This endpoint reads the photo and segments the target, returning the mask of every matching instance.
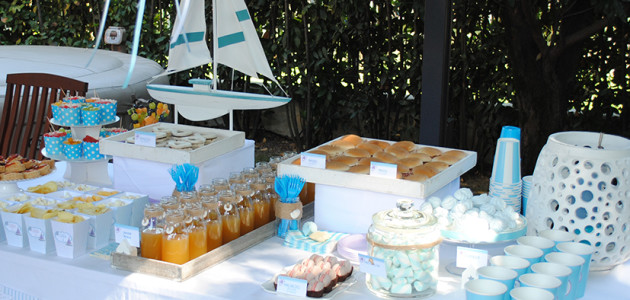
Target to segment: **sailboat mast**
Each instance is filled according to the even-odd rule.
[[[213,70],[212,68],[213,76],[213,90],[217,90],[218,74],[218,69],[217,71],[218,63],[218,58],[217,60],[218,52],[218,29],[217,31],[218,24],[217,17],[216,0],[212,0],[212,10],[213,32],[212,36],[213,44]]]

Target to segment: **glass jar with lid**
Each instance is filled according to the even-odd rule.
[[[270,222],[270,197],[267,191],[267,184],[264,178],[259,178],[250,184],[250,185],[254,193],[252,196],[252,202],[254,210],[254,225],[256,229]]]
[[[222,232],[223,244],[225,244],[240,237],[241,233],[241,224],[239,211],[237,207],[238,198],[232,190],[223,190],[219,192],[218,196],[220,204],[220,210],[222,214]]]
[[[180,204],[181,207],[184,208],[189,205],[196,203],[199,203],[199,199],[196,191],[184,191],[186,192],[181,192],[178,196],[178,200]]]
[[[207,213],[203,208],[200,203],[195,203],[191,204],[187,204],[185,210],[187,215],[185,219],[186,229],[189,236],[189,255],[191,260],[196,258],[204,254],[208,251],[207,246],[207,234],[206,221]]]
[[[219,209],[220,204],[216,195],[210,196],[205,196],[201,198],[202,205],[206,212],[207,242],[208,252],[219,247],[222,245],[222,222],[221,213]]]
[[[141,256],[147,258],[160,260],[162,255],[162,242],[164,215],[164,211],[162,207],[156,204],[148,204],[144,209],[144,217],[142,221],[142,228],[140,244]]]
[[[185,216],[183,212],[179,210],[175,210],[166,213],[164,230],[162,240],[162,260],[173,263],[180,264],[186,263],[189,259],[189,236],[185,226]]]
[[[252,199],[254,192],[250,185],[246,183],[242,183],[240,184],[234,184],[234,190],[236,195],[238,199],[237,206],[239,212],[241,224],[240,233],[242,236],[254,230],[255,229],[254,216],[254,211]]]
[[[427,297],[436,293],[438,279],[439,256],[438,252],[442,237],[436,219],[433,217],[413,208],[413,200],[407,199],[399,199],[396,209],[382,211],[373,215],[373,223],[370,227],[367,234],[368,248],[368,255],[385,261],[387,269],[385,277],[370,274],[366,274],[366,282],[369,290],[378,295],[388,297]]]

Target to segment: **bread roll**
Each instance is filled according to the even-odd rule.
[[[448,168],[449,166],[449,165],[443,162],[431,161],[433,162],[424,163],[426,164],[422,165],[431,168],[433,168],[438,173]]]
[[[370,166],[368,165],[356,165],[351,167],[350,167],[348,171],[349,172],[360,174],[369,174],[370,172]]]
[[[331,156],[334,156],[341,155],[343,152],[345,150],[340,147],[328,144],[329,145],[324,145],[320,146],[313,150],[316,150],[325,152]]]
[[[392,146],[396,146],[404,149],[408,151],[411,151],[415,149],[415,145],[413,142],[409,141],[401,141],[393,144]]]
[[[382,149],[378,146],[375,144],[367,142],[364,142],[357,145],[357,148],[365,150],[369,152],[371,156],[377,152],[382,151]]]
[[[357,135],[353,134],[349,134],[340,138],[340,140],[348,141],[349,142],[356,146],[357,145],[363,142],[363,139]]]
[[[460,150],[450,150],[443,153],[441,154],[444,155],[453,156],[458,158],[460,160],[466,157],[467,155],[466,153]]]
[[[390,143],[386,142],[387,141],[377,140],[371,140],[367,142],[374,144],[378,146],[382,149],[384,149],[390,146]]]
[[[397,162],[397,158],[392,154],[382,151],[374,154],[373,157],[378,159],[382,162],[394,164]]]
[[[430,147],[422,147],[414,151],[420,153],[424,153],[432,157],[434,157],[439,155],[443,152],[442,151],[436,148]]]
[[[383,161],[377,158],[373,157],[369,158],[364,158],[360,160],[359,159],[358,165],[365,165],[370,166],[371,164],[371,162],[383,162]]]
[[[354,157],[343,155],[341,155],[337,157],[331,159],[331,162],[337,162],[345,164],[349,166],[351,166],[355,165],[359,162],[359,158],[358,157]]]
[[[428,167],[425,165],[422,165],[412,168],[412,173],[415,174],[421,174],[425,175],[430,178],[437,174],[438,173],[435,169]]]
[[[392,145],[388,147],[384,150],[384,151],[393,155],[398,159],[401,159],[406,157],[409,153],[410,152],[403,148],[396,146]]]
[[[354,145],[352,142],[340,139],[328,143],[330,144],[328,145],[333,145],[342,148],[344,151],[355,147],[355,143]]]
[[[352,148],[347,150],[343,153],[347,156],[353,157],[364,158],[371,157],[371,155],[367,150],[356,148]]]
[[[412,157],[420,159],[423,162],[427,162],[432,161],[432,157],[427,154],[423,153],[412,152],[407,155],[407,159],[408,158]]]
[[[413,157],[405,157],[407,158],[399,159],[397,164],[405,166],[410,169],[423,164],[423,162],[421,159]]]
[[[331,162],[333,161],[326,163],[326,169],[341,171],[347,171],[349,168],[349,166],[345,164],[338,162]]]
[[[453,155],[441,155],[436,157],[431,161],[438,162],[442,162],[448,164],[449,166],[454,164],[461,159]]]

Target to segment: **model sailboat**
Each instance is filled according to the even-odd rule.
[[[147,85],[148,92],[155,99],[175,105],[177,112],[189,120],[196,121],[212,119],[226,114],[230,114],[230,131],[232,127],[232,111],[274,108],[290,102],[291,98],[279,96],[221,90],[217,89],[217,67],[219,63],[256,78],[260,74],[278,84],[266,59],[265,54],[246,6],[243,0],[213,0],[213,44],[214,62],[211,57],[206,42],[206,28],[204,8],[204,0],[182,0],[170,42],[169,61],[165,75],[185,70],[213,62],[214,80],[190,79],[191,87],[151,84]]]

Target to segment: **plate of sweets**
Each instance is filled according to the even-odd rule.
[[[347,289],[357,281],[353,274],[353,266],[349,261],[340,259],[334,256],[322,256],[314,253],[311,257],[299,261],[295,265],[284,268],[281,272],[276,274],[273,278],[265,282],[261,285],[264,290],[271,293],[276,293],[278,283],[284,277],[288,277],[306,281],[307,286],[306,295],[308,297],[314,298],[331,299],[336,295]]]
[[[452,195],[443,198],[431,197],[420,205],[420,211],[434,215],[437,219],[442,228],[441,232],[444,239],[454,242],[476,243],[496,243],[514,240],[526,233],[527,225],[527,220],[517,212],[502,199],[485,194],[475,195],[467,188],[461,188]]]

